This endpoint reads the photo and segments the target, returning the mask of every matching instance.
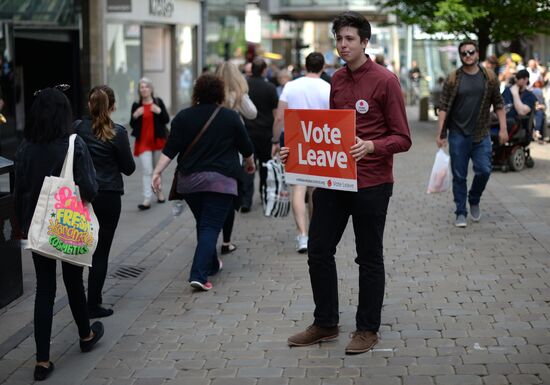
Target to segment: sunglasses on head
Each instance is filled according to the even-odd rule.
[[[51,87],[60,91],[64,92],[71,88],[71,86],[67,84],[61,84]],[[43,90],[44,89],[41,89],[34,92],[33,96],[36,96],[40,94]]]
[[[462,57],[471,56],[473,56],[476,52],[476,50],[474,49],[470,50],[461,51],[460,54]]]

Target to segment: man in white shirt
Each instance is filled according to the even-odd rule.
[[[537,81],[542,81],[543,79],[542,74],[539,68],[539,66],[536,60],[532,59],[530,59],[527,66],[526,70],[528,71],[529,75],[529,82],[527,88],[528,90],[532,91],[533,87]]]
[[[325,62],[322,54],[317,52],[313,52],[306,57],[306,75],[287,83],[283,89],[282,93],[279,100],[273,127],[272,150],[272,155],[274,155],[280,150],[280,138],[284,123],[284,110],[288,108],[293,109],[329,109],[330,88],[330,84],[323,80],[321,76]],[[296,185],[292,187],[292,205],[294,217],[297,227],[298,234],[296,238],[297,245],[296,249],[299,253],[303,253],[307,252],[308,233],[307,228],[308,217],[312,210],[306,210],[306,193],[308,196],[311,209],[311,188],[300,185]]]

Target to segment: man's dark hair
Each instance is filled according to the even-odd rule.
[[[317,52],[311,52],[306,58],[305,64],[306,68],[307,71],[313,73],[318,73],[322,71],[325,63],[324,57],[321,53]]]
[[[458,51],[460,55],[461,49],[462,47],[466,45],[472,45],[475,47],[476,51],[479,51],[478,43],[472,40],[465,40],[461,42],[460,43],[458,47]]]
[[[362,15],[357,12],[351,11],[346,11],[336,16],[333,20],[332,29],[333,35],[336,35],[341,28],[346,27],[352,27],[356,28],[360,37],[361,41],[366,39],[370,39],[371,35],[371,28],[370,24],[366,18]]]
[[[261,58],[257,57],[252,62],[251,72],[253,76],[257,77],[262,75],[263,72],[267,67],[266,61]]]
[[[525,69],[521,69],[523,70],[519,70],[515,75],[516,79],[521,79],[528,78],[530,77],[529,72]]]
[[[40,91],[32,104],[24,130],[23,135],[26,140],[33,143],[48,143],[56,139],[70,135],[72,132],[72,110],[69,101],[63,92],[54,88],[47,88]]]
[[[200,104],[222,104],[225,98],[224,83],[220,77],[210,73],[202,73],[196,81],[193,88],[192,103],[193,106]]]

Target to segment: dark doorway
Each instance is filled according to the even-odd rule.
[[[24,114],[27,115],[33,100],[33,94],[37,90],[65,83],[72,86],[66,93],[72,106],[74,117],[82,116],[82,103],[81,92],[78,35],[78,31],[53,31],[49,32],[21,31],[15,31],[15,63],[24,97]]]

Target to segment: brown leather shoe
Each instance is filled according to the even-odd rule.
[[[318,326],[314,324],[312,324],[304,331],[296,334],[288,338],[287,342],[289,346],[307,346],[312,345],[319,342],[328,341],[334,339],[338,337],[339,331],[338,326],[331,327],[327,328]]]
[[[378,342],[378,337],[377,333],[370,331],[356,331],[352,333],[350,342],[347,346],[345,350],[345,354],[357,354],[366,352],[372,349]]]

